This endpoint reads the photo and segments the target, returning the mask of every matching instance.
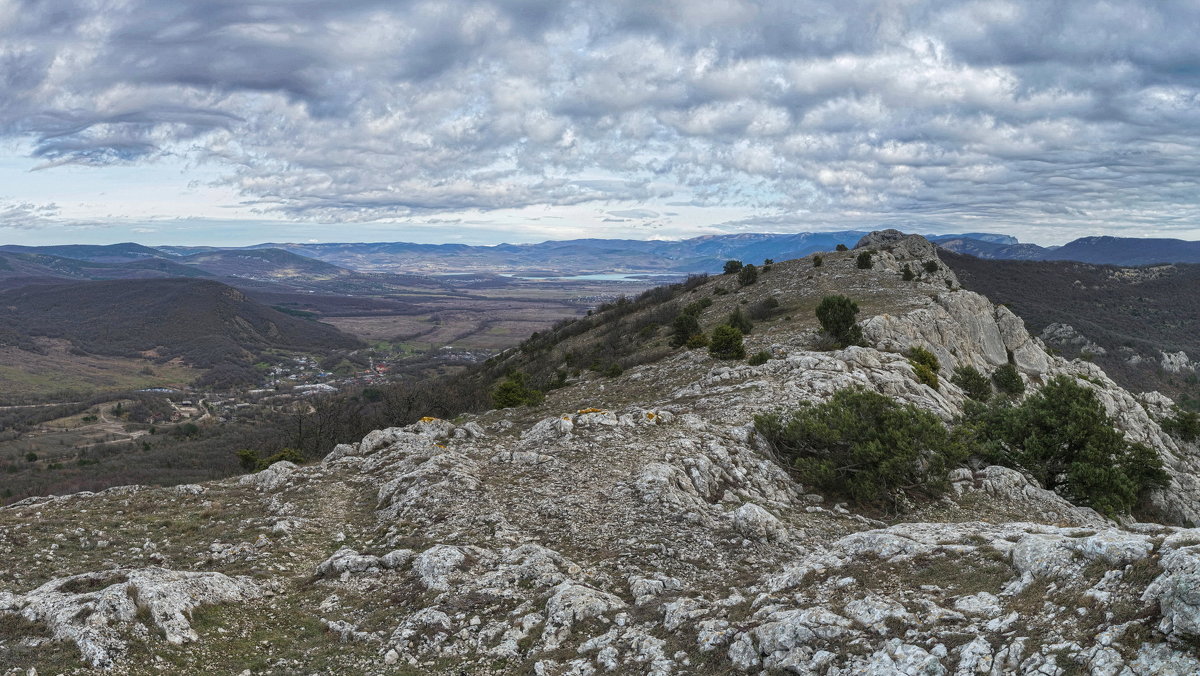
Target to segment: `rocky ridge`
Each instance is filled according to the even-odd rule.
[[[884,231],[858,243],[877,252],[871,270],[856,269],[853,252],[827,255],[820,269],[806,259],[777,264],[753,287],[720,297],[719,315],[752,294],[777,298],[789,315],[757,327],[746,342],[774,357],[761,365],[715,362],[700,351],[680,352],[607,380],[589,378],[552,393],[543,405],[380,430],[337,448],[318,466],[281,464],[239,479],[169,489],[142,487],[23,501],[0,512],[0,663],[46,672],[228,673],[663,674],[784,673],[811,674],[1188,674],[1200,672],[1194,645],[1200,632],[1200,530],[1182,526],[1200,520],[1199,452],[1162,433],[1157,421],[1170,410],[1166,397],[1126,393],[1090,363],[1053,357],[1012,312],[960,287],[928,241]],[[808,491],[780,468],[751,424],[754,414],[824,399],[843,387],[860,385],[953,419],[965,401],[948,376],[959,363],[989,370],[1012,360],[1031,388],[1063,373],[1093,389],[1128,437],[1159,450],[1173,479],[1153,500],[1164,523],[1114,522],[1040,487],[1015,470],[995,466],[955,469],[951,495],[898,516],[859,512]],[[862,299],[865,346],[819,352],[810,308],[831,288]],[[939,391],[918,382],[903,351],[917,344],[936,353],[944,373]],[[904,265],[923,272],[915,282],[899,281]]]

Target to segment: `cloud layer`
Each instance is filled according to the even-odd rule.
[[[578,2],[550,0],[400,2],[376,0],[0,0],[0,135],[28,145],[47,171],[63,165],[105,166],[173,158],[216,166],[252,209],[293,219],[338,222],[597,203],[618,219],[654,218],[676,206],[742,206],[749,218],[731,228],[770,224],[941,224],[952,229],[1143,227],[1160,233],[1200,228],[1200,50],[1194,37],[1200,6],[1190,1],[905,0],[783,1],[694,0]]]

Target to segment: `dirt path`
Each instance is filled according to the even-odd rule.
[[[8,405],[0,406],[0,410],[9,410],[31,408],[77,405],[83,402],[55,402],[51,403],[32,404],[18,405]]]

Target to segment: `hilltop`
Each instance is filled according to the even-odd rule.
[[[199,253],[179,258],[181,264],[195,267],[210,273],[230,277],[245,277],[270,280],[303,278],[315,281],[352,276],[353,272],[338,266],[278,249],[260,249],[247,251],[219,251]]]
[[[940,248],[959,254],[964,254],[986,259],[1011,260],[1042,260],[1049,256],[1052,250],[1032,244],[1024,243],[994,242],[962,237],[936,239]]]
[[[342,443],[316,465],[263,458],[267,468],[240,478],[170,488],[122,487],[92,494],[26,499],[0,511],[0,662],[45,673],[149,673],[644,674],[811,673],[821,674],[1068,673],[1189,674],[1199,672],[1200,605],[1193,594],[1200,558],[1200,509],[1200,448],[1162,430],[1172,411],[1165,396],[1127,393],[1094,364],[1050,354],[1012,312],[963,287],[927,240],[884,231],[863,238],[858,249],[776,263],[753,279],[733,274],[698,279],[597,308],[590,317],[562,323],[501,354],[473,376],[488,387],[524,381],[546,391],[518,407],[420,420]],[[852,386],[875,393],[936,430],[970,412],[969,392],[955,382],[955,368],[969,366],[985,374],[1008,371],[1033,401],[1046,386],[1086,391],[1123,443],[1138,442],[1162,462],[1167,477],[1134,512],[1106,516],[980,453],[947,469],[943,487],[901,502],[863,503],[798,480],[754,416],[826,404]],[[707,350],[670,347],[676,317],[687,314],[707,336],[739,309],[754,317],[744,359],[717,360]],[[832,345],[813,314],[832,293],[856,300],[863,345]]]

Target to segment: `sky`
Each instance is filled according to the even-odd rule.
[[[1046,245],[1094,234],[1200,238],[1200,4],[1192,0],[840,0],[604,0],[417,1],[377,0],[0,0],[0,243],[248,244],[267,241],[527,242],[578,237],[677,238],[705,234],[894,228],[920,232],[1001,232]]]

